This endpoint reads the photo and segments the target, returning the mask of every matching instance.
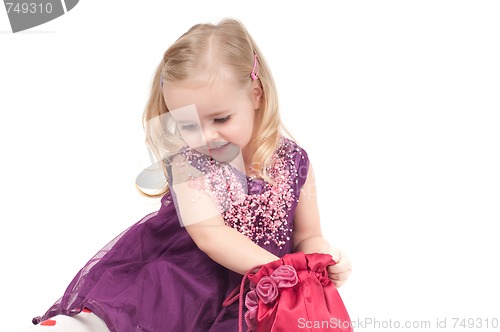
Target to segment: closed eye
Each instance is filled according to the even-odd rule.
[[[228,115],[228,116],[221,118],[215,118],[213,121],[216,123],[221,124],[227,122],[229,119],[230,121],[231,115]]]

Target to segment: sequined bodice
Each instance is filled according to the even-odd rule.
[[[252,179],[236,170],[230,164],[218,162],[193,150],[185,150],[183,153],[187,161],[205,174],[205,176],[191,180],[190,186],[195,187],[208,193],[217,204],[222,214],[225,224],[236,229],[257,244],[265,246],[271,244],[280,248],[291,238],[293,218],[290,213],[294,200],[298,199],[297,185],[298,171],[296,166],[297,154],[301,154],[302,150],[292,141],[284,139],[273,156],[272,163],[267,169],[267,173],[274,182],[268,183],[261,179]]]

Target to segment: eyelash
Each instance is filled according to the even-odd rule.
[[[218,124],[222,124],[230,120],[231,116],[232,115],[229,115],[223,118],[218,118],[214,119],[214,122]]]
[[[180,129],[184,131],[193,131],[198,129],[198,125],[196,124],[190,124],[186,125],[182,125]],[[231,119],[231,115],[228,115],[228,116],[221,118],[217,118],[213,119],[214,123],[219,124],[223,124],[230,120]]]

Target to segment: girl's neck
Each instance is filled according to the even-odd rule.
[[[255,169],[252,166],[252,154],[249,150],[248,152],[249,148],[242,150],[242,159],[244,163],[244,167],[246,175],[250,177],[255,177],[257,173]]]

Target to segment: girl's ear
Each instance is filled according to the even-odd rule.
[[[261,107],[263,96],[263,90],[259,82],[259,80],[254,80],[252,83],[252,95],[254,107],[255,110],[257,110]]]

